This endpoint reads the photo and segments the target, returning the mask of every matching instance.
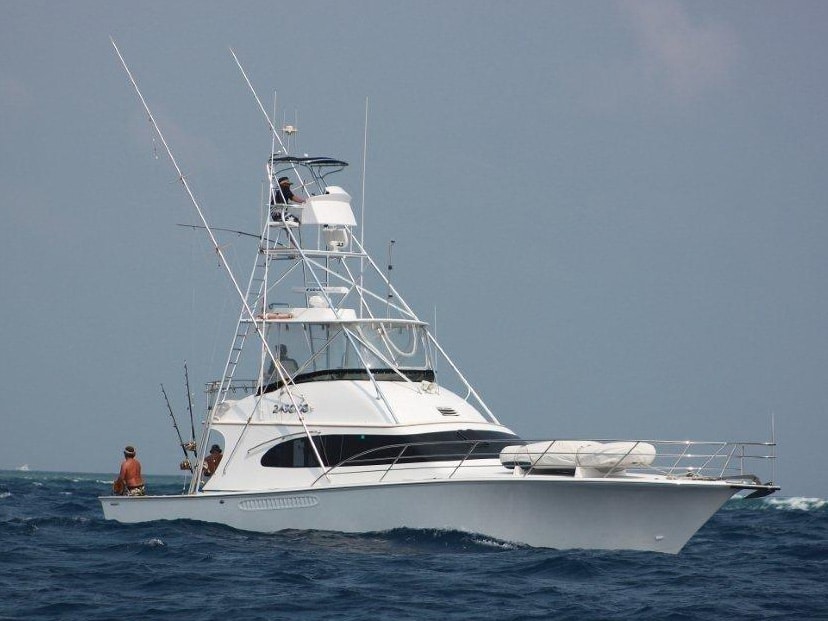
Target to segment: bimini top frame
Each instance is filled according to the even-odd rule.
[[[327,184],[325,180],[327,176],[341,171],[348,166],[348,162],[328,157],[302,157],[274,154],[268,159],[267,168],[272,193],[278,190],[278,179],[281,174],[290,171],[295,174],[300,184],[300,188],[306,191],[311,195],[327,194]],[[311,179],[307,181],[302,174],[301,169],[309,171]]]

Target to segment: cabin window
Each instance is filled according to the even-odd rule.
[[[463,459],[497,459],[501,450],[505,447],[520,441],[517,436],[503,432],[464,429],[463,430],[405,435],[335,434],[313,436],[313,440],[325,466],[330,467],[350,459],[349,465],[358,466],[390,465],[395,462],[401,464],[419,462],[448,461]],[[262,456],[261,465],[265,467],[288,468],[304,468],[318,466],[317,461],[307,437],[298,437],[276,444]]]

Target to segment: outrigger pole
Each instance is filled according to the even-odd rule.
[[[287,155],[289,151],[281,138],[276,127],[266,111],[248,76],[233,49],[228,48],[235,61],[245,81],[253,95],[261,111],[266,119],[271,132],[278,142],[281,150]],[[298,169],[294,163],[292,169],[300,184],[304,187],[304,182]]]
[[[283,385],[288,385],[288,376],[279,360],[274,356],[263,331],[256,319],[221,248],[172,151],[168,144],[114,39],[110,37],[111,42],[121,63],[133,86],[151,123],[159,137],[177,173],[178,177],[197,213],[205,229],[223,268],[232,282],[233,286],[242,302],[243,312],[251,322],[275,368]],[[304,418],[292,392],[287,389],[287,393],[308,438],[320,468],[325,469],[325,465],[312,438]],[[198,476],[192,476],[190,486],[190,494],[198,492]],[[209,420],[208,426],[203,435],[202,442],[204,449],[208,440]],[[200,471],[203,460],[203,456],[197,465]],[[203,449],[200,454],[205,454]],[[275,129],[271,123],[274,133]]]

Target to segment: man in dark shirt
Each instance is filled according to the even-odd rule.
[[[298,219],[294,215],[285,214],[285,206],[291,203],[296,203],[300,204],[305,202],[305,199],[293,193],[291,189],[292,184],[288,177],[282,177],[279,178],[277,187],[272,190],[271,203],[271,216],[273,220],[298,223]]]
[[[291,189],[292,184],[288,177],[280,177],[278,181],[279,185],[273,191],[273,197],[272,204],[288,204],[292,202],[300,204],[306,202],[303,198],[294,194]]]

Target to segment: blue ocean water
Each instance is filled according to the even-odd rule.
[[[62,473],[0,472],[0,620],[84,619],[105,620],[128,618],[205,620],[358,619],[467,620],[602,619],[828,619],[828,501],[816,499],[731,500],[677,556],[635,552],[557,551],[517,546],[462,533],[406,530],[362,535],[298,531],[269,535],[247,533],[220,526],[185,521],[124,526],[103,520],[97,496],[108,492],[111,476]],[[148,484],[154,493],[174,493],[182,487],[177,477],[149,477]]]

